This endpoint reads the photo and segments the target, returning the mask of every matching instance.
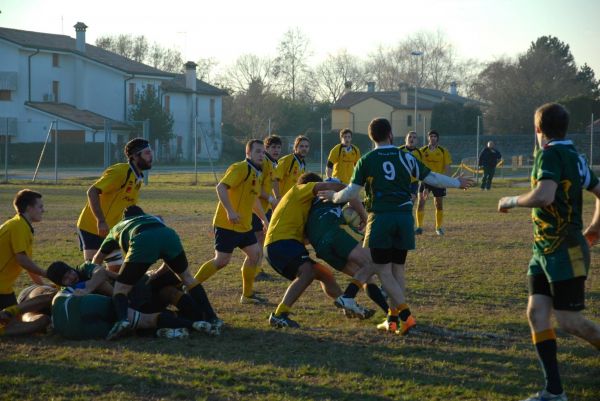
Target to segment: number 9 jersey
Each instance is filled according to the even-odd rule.
[[[412,204],[410,186],[413,177],[421,181],[429,174],[431,170],[409,153],[399,149],[392,145],[378,147],[368,153],[360,159],[355,167],[351,183],[365,187],[366,195],[366,211],[377,213],[383,212],[412,211]]]

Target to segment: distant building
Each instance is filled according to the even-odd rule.
[[[219,158],[222,150],[221,130],[222,98],[227,92],[196,79],[194,62],[185,63],[185,74],[174,74],[160,70],[86,43],[85,37],[87,26],[80,22],[75,25],[76,37],[19,30],[0,27],[0,134],[8,132],[12,143],[43,142],[52,121],[58,121],[58,142],[84,143],[105,141],[105,134],[112,143],[121,144],[128,139],[137,122],[128,121],[128,113],[135,101],[136,93],[152,85],[159,95],[164,109],[173,114],[175,138],[161,151],[190,160],[194,155],[195,132],[198,135],[198,158]]]
[[[425,88],[417,88],[417,114],[416,123],[414,114],[415,104],[414,89],[405,84],[401,84],[398,91],[375,91],[375,82],[369,82],[367,92],[355,92],[351,90],[351,85],[349,81],[346,85],[346,91],[332,107],[332,130],[337,130],[347,127],[357,132],[366,134],[369,122],[376,117],[385,117],[391,122],[393,132],[397,135],[403,135],[410,131],[415,131],[419,134],[431,130],[431,118],[432,110],[435,104],[446,101],[464,105],[475,101],[458,95],[455,82],[451,85],[449,93],[438,90]]]

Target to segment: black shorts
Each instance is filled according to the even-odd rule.
[[[104,238],[90,232],[82,230],[77,228],[80,247],[80,250],[99,250],[101,245],[104,240]]]
[[[252,219],[252,231],[255,232],[262,232],[263,230],[263,224],[259,217],[254,213],[253,212]],[[270,221],[271,219],[272,213],[272,209],[270,209],[266,214],[267,220]]]
[[[116,280],[118,282],[129,285],[135,285],[144,275],[154,262],[149,263],[139,262],[133,262],[125,261],[122,265],[118,276]],[[188,267],[188,261],[184,251],[171,260],[163,260],[173,272],[178,274],[184,272]]]
[[[419,192],[421,193],[426,189],[427,189],[432,193],[434,197],[445,197],[446,195],[446,188],[440,188],[429,185],[423,182],[421,182],[419,186]]]
[[[585,308],[585,283],[586,277],[577,277],[570,279],[561,281],[549,282],[544,274],[539,274],[535,275],[528,275],[528,283],[529,295],[545,295],[551,297],[553,302],[553,307],[555,310],[580,311]]]
[[[386,248],[388,249],[376,248],[371,248],[370,251],[373,262],[377,264],[385,264],[389,263],[400,264],[405,264],[406,259],[407,255],[407,249]]]
[[[214,227],[215,239],[215,249],[220,252],[227,253],[233,253],[234,249],[237,247],[241,249],[255,244],[258,242],[255,234],[253,230],[246,232],[238,232],[231,230],[218,227]]]
[[[267,245],[265,249],[265,257],[274,270],[284,277],[290,280],[294,280],[297,276],[299,267],[303,264],[308,261],[315,265],[316,262],[311,259],[307,250],[303,244],[295,240],[279,240]]]
[[[0,294],[0,310],[17,304],[17,300],[14,291],[13,293],[7,294]]]

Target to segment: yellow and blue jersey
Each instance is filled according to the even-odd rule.
[[[282,198],[296,183],[299,176],[305,172],[305,162],[292,153],[280,158],[275,172],[275,176],[279,181],[279,194]]]
[[[265,158],[262,165],[262,189],[268,196],[272,196],[273,181],[275,177],[275,173],[278,163],[278,161],[272,158],[265,152]],[[265,213],[267,213],[271,208],[271,204],[266,199],[261,199],[261,204]]]
[[[281,200],[275,209],[271,219],[265,240],[265,246],[280,240],[295,240],[302,243],[304,238],[304,229],[314,197],[314,188],[317,182],[313,182],[305,184],[299,184],[292,187]]]
[[[346,185],[350,183],[354,167],[361,157],[361,151],[354,145],[347,146],[347,147],[340,143],[332,148],[329,154],[327,162],[327,166],[333,169],[332,173],[332,177],[336,178]]]
[[[32,254],[33,235],[34,231],[31,225],[24,216],[18,214],[8,220],[0,226],[0,294],[10,294],[14,292],[13,286],[19,275],[23,269],[14,256],[19,253],[24,253],[31,258]]]
[[[450,152],[445,148],[438,145],[435,149],[431,150],[429,146],[425,146],[420,149],[421,154],[422,158],[421,160],[430,170],[437,173],[446,174],[446,166],[452,164],[452,160]]]

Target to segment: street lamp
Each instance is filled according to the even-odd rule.
[[[418,63],[417,65],[417,72],[415,81],[415,85],[414,106],[414,131],[417,132],[417,94],[418,78],[417,80],[418,72]],[[415,57],[419,57],[423,55],[423,51],[413,50],[410,54]]]

